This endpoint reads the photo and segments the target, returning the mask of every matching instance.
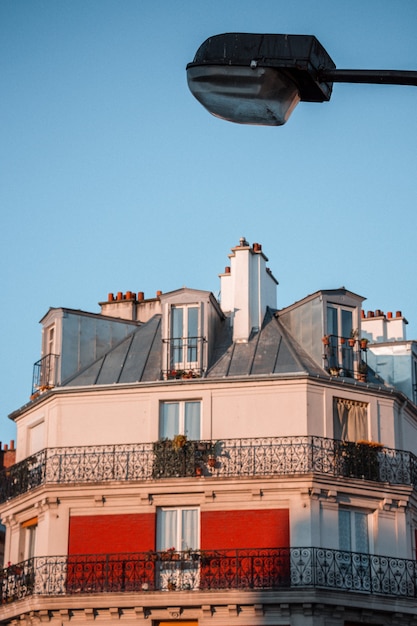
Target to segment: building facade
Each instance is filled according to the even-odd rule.
[[[243,237],[229,255],[230,263],[221,275],[221,302],[210,292],[184,288],[151,298],[133,292],[110,294],[98,314],[69,309],[51,309],[42,320],[42,354],[34,369],[33,392],[30,401],[11,415],[17,426],[16,462],[0,474],[0,515],[6,534],[0,618],[5,625],[94,621],[104,625],[125,622],[166,626],[168,622],[220,626],[331,626],[417,624],[416,499],[417,475],[417,410],[412,394],[388,383],[370,363],[370,344],[363,343],[363,298],[345,289],[318,291],[284,309],[277,309],[276,283],[260,244],[250,245]]]

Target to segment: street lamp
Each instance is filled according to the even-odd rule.
[[[198,101],[212,114],[226,120],[244,124],[275,126],[283,125],[287,121],[299,101],[322,102],[330,100],[334,82],[408,85],[417,86],[417,71],[379,70],[339,70],[323,47],[314,36],[300,35],[282,35],[235,33],[229,33],[210,37],[199,47],[193,61],[187,65],[187,79],[189,88]]]

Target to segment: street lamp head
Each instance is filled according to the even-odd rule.
[[[244,124],[254,124],[272,126],[278,126],[284,124],[299,101],[321,102],[330,100],[332,88],[332,82],[321,80],[319,74],[323,69],[332,70],[336,66],[325,50],[314,36],[294,35],[267,35],[240,33],[228,33],[209,38],[199,48],[192,62],[187,65],[187,79],[190,90],[200,103],[212,114],[226,120]]]

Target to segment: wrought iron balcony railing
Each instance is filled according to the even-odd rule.
[[[138,553],[36,557],[0,571],[2,603],[7,603],[32,595],[63,595],[159,591],[274,590],[323,589],[408,598],[417,598],[417,564],[415,560],[313,547],[275,548],[174,552],[176,551]]]
[[[57,368],[59,357],[59,355],[49,353],[35,363],[33,367],[32,392],[32,396],[52,388],[57,385]]]
[[[44,484],[67,484],[112,481],[143,481],[167,478],[202,476],[206,478],[280,476],[315,473],[337,477],[356,478],[394,484],[406,484],[417,488],[417,457],[409,452],[360,443],[347,442],[312,436],[299,437],[254,438],[221,440],[215,443],[207,441],[185,441],[184,445],[177,448],[171,440],[151,443],[58,448],[45,449],[0,472],[0,502],[16,497]]]

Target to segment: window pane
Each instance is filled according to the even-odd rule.
[[[339,546],[341,550],[351,551],[351,515],[350,511],[344,510],[339,510]]]
[[[189,438],[187,439],[196,440],[200,440],[200,402],[185,402],[184,434]]]
[[[157,524],[157,550],[167,550],[173,547],[177,549],[180,549],[178,545],[178,531],[177,527],[178,515],[178,511],[174,509],[170,510],[162,510],[158,511]]]
[[[337,309],[329,306],[328,308],[327,306],[327,333],[330,335],[338,335],[337,314]]]
[[[173,307],[171,311],[172,315],[171,320],[171,337],[172,341],[171,366],[175,365],[177,363],[182,363],[183,359],[183,352],[182,348],[183,344],[183,308],[179,307]]]
[[[179,403],[163,403],[161,410],[160,437],[172,439],[175,435],[179,433]]]
[[[367,553],[369,552],[368,531],[368,517],[366,513],[355,512],[355,551],[360,552]]]
[[[196,549],[199,547],[198,538],[198,513],[197,509],[184,509],[182,512],[182,543],[181,550]]]
[[[189,307],[188,310],[188,327],[187,331],[188,343],[188,348],[187,361],[190,363],[197,361],[197,347],[198,325],[198,307]]]
[[[352,328],[352,312],[347,310],[342,309],[341,314],[341,320],[342,326],[341,333],[342,337],[349,338]]]

